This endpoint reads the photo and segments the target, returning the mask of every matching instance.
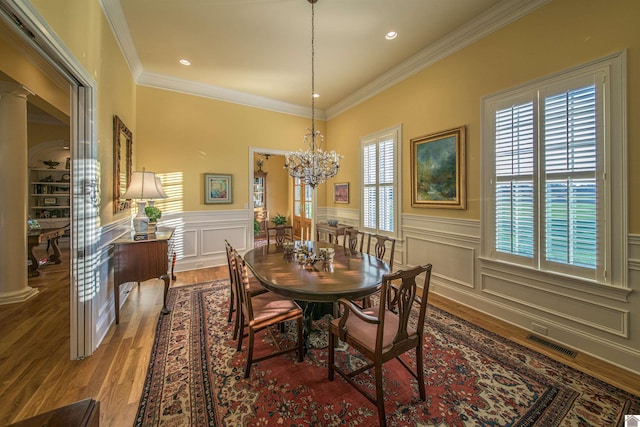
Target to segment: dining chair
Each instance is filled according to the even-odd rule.
[[[270,245],[272,240],[277,246],[281,246],[287,241],[293,241],[293,226],[278,226],[274,227],[267,227],[267,244]]]
[[[229,309],[228,316],[228,322],[231,322],[234,313],[239,313],[240,299],[238,293],[238,288],[236,284],[237,279],[235,258],[233,256],[234,249],[225,238],[225,246],[227,257],[229,273],[230,287]],[[254,276],[249,277],[250,287],[249,293],[256,295],[267,292],[267,289],[262,286],[262,285]],[[239,319],[237,315],[234,322],[233,339],[236,340],[238,336],[239,324]]]
[[[388,263],[391,271],[393,271],[395,249],[396,239],[387,236],[367,233],[367,240],[366,253],[375,256],[377,260],[384,261],[388,250],[389,254]],[[362,307],[369,307],[371,304],[370,297],[365,297],[362,301]],[[372,246],[372,240],[373,242],[373,249]]]
[[[388,261],[390,268],[393,272],[394,257],[396,240],[393,238],[387,236],[376,234],[368,234],[367,239],[367,248],[366,252],[370,255],[374,255],[378,260],[384,260],[388,250],[389,254]],[[372,246],[372,240],[373,242],[373,249]]]
[[[353,253],[358,252],[362,252],[365,238],[363,232],[351,227],[345,229],[343,239],[343,248],[348,249]]]
[[[248,336],[249,340],[247,352],[247,358],[244,379],[249,377],[251,367],[254,363],[291,352],[298,352],[298,363],[303,361],[304,348],[303,327],[303,309],[292,299],[282,297],[272,292],[268,292],[253,296],[249,291],[249,276],[244,259],[234,250],[234,257],[237,267],[236,272],[241,304],[241,308],[238,313],[240,320],[240,330],[238,334],[238,351],[241,349],[245,326],[248,330]],[[274,337],[278,350],[254,359],[254,345],[256,333],[266,329],[273,332],[270,326],[293,320],[297,322],[297,344],[286,348],[281,348]]]
[[[334,371],[339,374],[370,401],[377,406],[380,426],[386,426],[386,420],[384,403],[382,365],[395,358],[417,379],[420,398],[423,402],[426,398],[423,367],[424,327],[432,266],[428,264],[405,270],[401,270],[383,276],[382,290],[379,294],[378,306],[362,309],[349,300],[342,298],[337,301],[344,309],[343,315],[339,318],[332,320],[329,326],[329,350],[328,377],[330,381],[334,381]],[[335,358],[335,349],[338,337],[367,358],[371,362],[357,369],[348,371],[337,364]],[[376,397],[358,385],[353,378],[369,369],[374,368]],[[416,367],[415,372],[400,356],[411,349],[415,349],[416,359]],[[417,276],[425,272],[422,294],[418,296]],[[417,305],[417,324],[410,321],[413,306]],[[394,280],[400,282],[392,284]]]

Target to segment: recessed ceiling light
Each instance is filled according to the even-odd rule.
[[[187,66],[191,65],[191,62],[189,60],[185,59],[180,59],[179,62],[181,64]]]
[[[315,98],[317,98],[321,96],[317,93],[314,93],[313,96]]]
[[[398,35],[397,32],[393,31],[389,31],[385,36],[385,37],[387,40],[391,40],[395,39]]]

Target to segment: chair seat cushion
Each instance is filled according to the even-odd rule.
[[[347,331],[347,336],[357,344],[365,348],[371,352],[375,351],[377,329],[377,325],[366,322],[358,317],[354,314],[350,314],[345,324]],[[385,313],[383,337],[382,349],[392,346],[395,337],[398,330],[399,320],[396,314],[385,308]],[[373,305],[373,307],[365,309],[362,312],[370,316],[377,317],[379,312],[379,307]],[[417,331],[408,324],[407,331],[409,337],[416,335]],[[333,330],[338,331],[340,318],[331,321]]]
[[[259,280],[252,276],[249,279],[249,289],[248,291],[250,295],[256,295],[264,293],[268,292],[267,291]]]
[[[273,318],[284,315],[288,318],[298,316],[302,314],[302,310],[299,305],[292,300],[277,295],[271,292],[265,292],[251,297],[251,301],[253,312],[253,323],[260,323]]]

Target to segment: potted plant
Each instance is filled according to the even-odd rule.
[[[258,220],[256,219],[254,219],[254,234],[255,236],[259,235],[261,231],[260,228],[260,224]]]
[[[155,233],[158,219],[160,219],[162,214],[160,209],[154,206],[145,206],[145,215],[149,218],[149,222],[148,233]]]
[[[285,216],[278,213],[270,220],[274,223],[274,224],[276,227],[281,226],[283,226],[287,224],[287,219]]]

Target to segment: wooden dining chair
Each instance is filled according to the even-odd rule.
[[[296,302],[291,299],[280,296],[272,292],[268,292],[253,296],[249,291],[249,276],[244,259],[234,250],[234,257],[237,268],[237,282],[241,304],[241,308],[238,313],[240,320],[240,330],[238,334],[238,344],[237,349],[241,350],[244,331],[247,327],[249,340],[247,352],[247,358],[244,378],[248,378],[252,364],[267,359],[287,353],[298,351],[298,362],[302,362],[304,351],[303,324],[303,310]],[[296,345],[282,349],[278,345],[275,339],[278,350],[254,359],[254,345],[256,332],[257,333],[279,323],[296,320],[297,326],[297,341]]]
[[[383,387],[382,365],[395,357],[417,379],[420,398],[423,402],[426,398],[423,367],[424,327],[432,265],[428,264],[405,270],[401,270],[383,276],[382,290],[379,294],[379,305],[364,310],[343,297],[337,301],[344,309],[343,315],[339,318],[332,320],[329,326],[329,352],[328,377],[330,381],[334,381],[334,371],[339,374],[370,401],[377,406],[380,426],[386,426]],[[335,361],[335,349],[338,337],[371,361],[367,365],[352,371],[343,370]],[[374,368],[376,397],[358,385],[353,378],[369,369]],[[416,367],[415,371],[399,356],[412,349],[416,351]],[[422,296],[418,296],[417,276],[425,272]],[[415,304],[418,310],[417,325],[410,324],[410,316]],[[395,291],[389,291],[393,285]]]
[[[376,234],[367,234],[367,240],[366,253],[375,256],[377,260],[384,261],[388,250],[388,263],[391,271],[393,271],[395,249],[396,239],[387,236]],[[362,307],[369,307],[371,304],[370,297],[365,297],[362,301]],[[373,241],[373,247],[371,246]]]
[[[358,252],[362,252],[365,238],[363,232],[356,229],[352,227],[348,227],[350,228],[345,229],[343,239],[343,248],[348,249],[353,253]]]
[[[225,246],[228,264],[230,285],[230,292],[228,318],[228,322],[231,322],[234,313],[238,313],[240,305],[240,298],[238,294],[238,288],[236,284],[237,279],[236,264],[233,254],[234,250],[230,244],[225,238]],[[249,293],[256,295],[267,292],[267,289],[263,287],[261,283],[254,277],[249,277],[250,287]],[[239,322],[238,316],[236,314],[234,324],[233,337],[234,341],[238,338]]]
[[[376,234],[368,234],[367,239],[367,254],[375,256],[378,260],[384,260],[388,250],[388,264],[393,272],[393,267],[395,250],[396,240],[393,238],[387,236]]]
[[[293,241],[293,226],[279,226],[275,227],[267,227],[267,243],[269,246],[272,242],[276,244],[276,246],[281,246],[287,241]]]

